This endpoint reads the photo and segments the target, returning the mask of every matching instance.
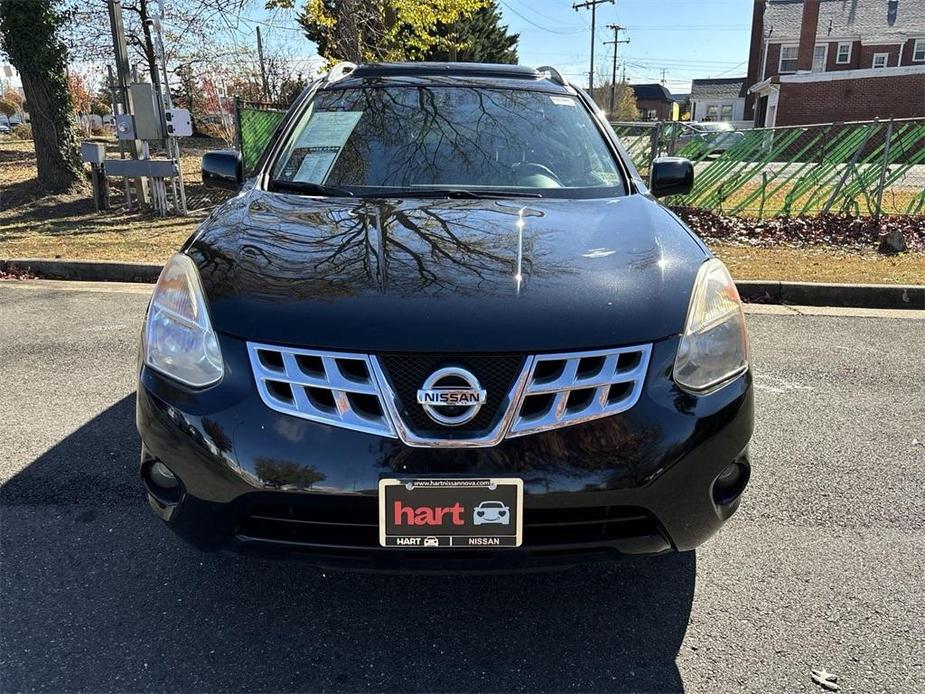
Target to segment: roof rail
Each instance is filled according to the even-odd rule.
[[[567,83],[560,72],[555,67],[549,66],[543,66],[536,68],[538,73],[547,73],[552,80],[563,86],[567,86]]]
[[[331,68],[327,74],[325,81],[327,83],[333,83],[345,77],[357,69],[357,65],[351,62],[344,61],[338,63]]]

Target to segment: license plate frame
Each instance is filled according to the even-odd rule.
[[[522,546],[523,526],[523,480],[519,478],[492,477],[476,478],[383,478],[378,482],[380,547],[392,549],[512,549]]]

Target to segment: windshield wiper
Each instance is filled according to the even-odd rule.
[[[504,190],[480,190],[454,189],[415,188],[411,189],[400,189],[380,191],[374,193],[364,194],[369,197],[397,197],[420,198],[440,198],[444,197],[458,199],[481,199],[514,198],[526,197],[531,198],[541,198],[542,194]]]
[[[275,180],[271,182],[271,187],[279,190],[297,192],[313,195],[320,195],[336,197],[355,197],[354,193],[346,189],[317,183],[293,181],[281,181]]]

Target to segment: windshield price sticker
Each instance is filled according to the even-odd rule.
[[[296,147],[314,148],[321,147],[327,148],[331,147],[339,149],[343,147],[359,121],[363,113],[362,111],[315,111],[297,139]]]
[[[297,159],[298,154],[302,155],[301,161],[292,179],[297,182],[322,183],[326,180],[329,172],[337,158],[341,149],[334,147],[318,147],[299,150],[293,153],[293,164]]]

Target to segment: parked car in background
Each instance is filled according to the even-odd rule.
[[[11,132],[11,128],[5,123],[0,123],[0,134],[8,134]]]
[[[679,123],[681,131],[675,142],[675,151],[685,156],[692,156],[725,152],[735,145],[742,141],[745,136],[741,131],[736,130],[732,123],[726,122],[691,122],[689,123]]]

